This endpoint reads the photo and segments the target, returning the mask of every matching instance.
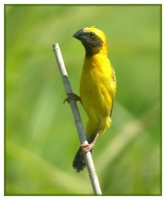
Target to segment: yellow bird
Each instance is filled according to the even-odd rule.
[[[108,58],[108,53],[106,37],[104,33],[100,30],[94,27],[87,27],[80,30],[72,36],[81,41],[85,49],[85,55],[83,67],[81,76],[80,85],[80,94],[81,102],[84,108],[89,119],[87,123],[86,129],[86,133],[89,144],[83,145],[82,144],[76,154],[73,162],[73,166],[78,172],[82,170],[86,166],[84,158],[84,153],[88,151],[92,151],[92,149],[99,135],[105,131],[111,124],[111,117],[113,106],[116,89],[116,78],[114,70],[110,61]]]

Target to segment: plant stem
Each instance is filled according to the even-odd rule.
[[[58,66],[61,76],[63,81],[67,96],[69,97],[69,95],[73,93],[71,85],[69,81],[68,76],[63,59],[60,48],[58,43],[57,43],[53,45],[53,49]],[[97,195],[102,195],[102,194],[98,178],[96,172],[92,157],[90,150],[89,152],[85,153],[85,159],[89,175],[93,189],[94,193]],[[81,144],[88,144],[88,142],[86,138],[85,132],[83,127],[82,122],[77,105],[75,100],[73,99],[72,98],[69,102],[73,115],[78,134],[80,141]]]

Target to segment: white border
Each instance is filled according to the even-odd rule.
[[[166,19],[166,7],[165,9],[166,4],[164,0],[102,0],[102,2],[98,0],[86,0],[82,1],[74,0],[57,0],[59,1],[51,0],[46,1],[32,0],[5,0],[0,3],[0,27],[1,25],[0,34],[0,143],[1,141],[0,148],[0,199],[10,199],[15,200],[22,199],[20,200],[30,199],[34,200],[39,199],[60,199],[64,198],[71,199],[82,199],[86,198],[91,199],[102,198],[106,199],[119,200],[123,199],[124,200],[132,200],[136,199],[147,200],[151,200],[166,199],[166,173],[164,169],[166,169],[166,158],[165,154],[166,150],[165,143],[166,139],[165,132],[165,126],[163,121],[162,126],[162,140],[163,138],[162,147],[162,163],[163,175],[162,196],[111,196],[93,197],[95,196],[90,197],[80,196],[81,197],[73,196],[66,197],[60,196],[4,196],[4,111],[3,113],[4,107],[4,51],[4,4],[162,4],[162,14],[163,12],[162,21],[162,33],[163,37],[162,42],[162,95],[162,103],[163,101],[162,110],[162,119],[166,119],[165,114],[166,116],[166,107],[164,103],[166,100],[165,92],[163,88],[165,88],[165,81],[164,76],[166,71],[165,66],[166,68],[166,40],[164,36],[166,35],[166,25],[164,19]]]

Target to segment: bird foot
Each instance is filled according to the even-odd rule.
[[[79,97],[77,94],[73,93],[69,93],[67,98],[65,99],[63,103],[65,103],[67,101],[69,104],[71,100],[78,101],[82,102],[81,101],[80,95]]]
[[[83,152],[83,153],[87,153],[87,152],[91,151],[94,145],[95,144],[92,143],[88,144],[81,144],[81,148]]]

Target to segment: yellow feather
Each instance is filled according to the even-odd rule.
[[[116,88],[116,84],[113,78],[113,70],[111,64],[106,55],[98,54],[97,53],[94,57],[85,58],[81,77],[80,86],[80,95],[82,102],[84,108],[88,116],[89,120],[88,124],[87,125],[87,134],[88,138],[92,134],[99,129],[103,132],[104,130],[110,126],[111,120],[110,116],[112,108],[113,100],[113,99],[115,95]]]

